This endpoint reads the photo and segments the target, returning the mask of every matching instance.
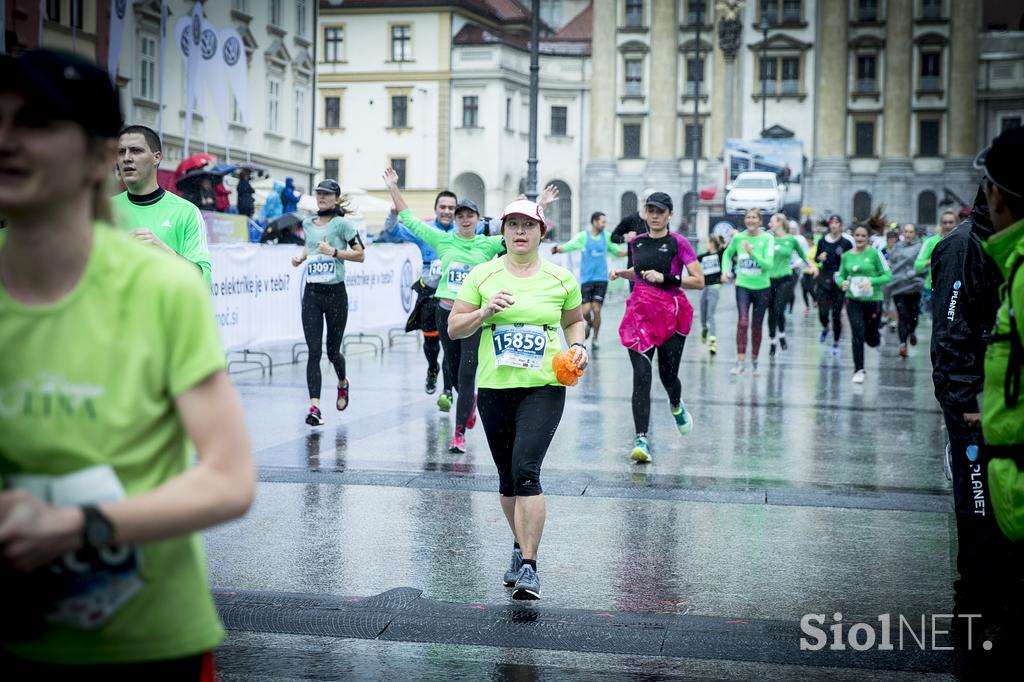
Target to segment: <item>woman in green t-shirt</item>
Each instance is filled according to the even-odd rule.
[[[847,312],[851,327],[852,348],[855,366],[853,382],[859,384],[865,380],[864,360],[864,343],[875,348],[881,343],[879,329],[883,296],[882,285],[887,284],[892,278],[887,262],[877,250],[870,245],[870,231],[866,225],[859,225],[853,232],[855,248],[843,254],[837,276],[837,283],[845,293]]]
[[[212,652],[225,636],[208,585],[201,530],[243,515],[252,502],[256,482],[250,444],[238,395],[229,380],[208,288],[192,263],[144,244],[112,229],[108,179],[115,160],[121,119],[118,93],[105,70],[78,56],[35,49],[0,65],[0,146],[8,172],[0,184],[0,213],[8,220],[0,235],[0,344],[4,351],[0,380],[6,409],[0,411],[0,562],[4,596],[0,624],[0,676],[7,680],[56,679],[199,680],[202,670],[213,676]],[[55,350],[54,339],[74,340]]]
[[[769,219],[769,227],[774,240],[773,262],[769,271],[770,283],[770,296],[768,314],[769,354],[773,359],[778,345],[783,351],[787,350],[787,345],[785,332],[786,324],[785,310],[787,305],[791,305],[796,283],[792,273],[792,260],[794,252],[816,273],[817,269],[808,258],[807,254],[795,236],[789,232],[787,217],[781,213],[776,213]]]
[[[464,340],[482,330],[479,343],[478,406],[489,447],[498,470],[501,507],[513,533],[514,546],[511,564],[504,576],[504,584],[514,587],[513,599],[540,599],[540,585],[536,570],[537,552],[545,521],[545,504],[540,483],[540,467],[564,410],[565,389],[555,377],[551,359],[561,351],[557,330],[561,326],[578,366],[585,368],[588,358],[584,343],[581,288],[571,272],[539,257],[538,248],[547,228],[542,208],[527,200],[517,200],[506,208],[500,220],[508,254],[476,266],[463,281],[448,321],[449,337]]]
[[[771,284],[769,274],[774,258],[774,238],[762,230],[762,215],[758,208],[747,209],[744,219],[746,230],[734,235],[723,255],[721,282],[726,283],[733,277],[733,258],[736,257],[736,298],[738,311],[737,334],[737,364],[730,373],[742,374],[744,370],[749,328],[752,353],[752,373],[758,374],[758,356],[762,338],[764,318],[768,308]]]

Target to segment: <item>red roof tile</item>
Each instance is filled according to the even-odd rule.
[[[592,23],[593,3],[591,3],[557,33],[552,39],[556,41],[590,41],[592,36]]]

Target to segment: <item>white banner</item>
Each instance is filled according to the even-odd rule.
[[[112,82],[116,83],[121,51],[123,27],[127,9],[127,0],[113,0],[110,9],[109,37],[107,63],[109,75]]]
[[[222,46],[219,57],[222,69],[221,84],[225,78],[229,81],[231,91],[236,101],[243,123],[248,124],[247,62],[245,50],[240,33],[233,27],[227,27],[220,30],[219,37]]]
[[[304,338],[301,322],[301,303],[305,282],[305,267],[292,267],[290,259],[302,249],[298,246],[241,244],[237,245],[211,245],[212,283],[211,287],[215,311],[225,350],[253,349],[275,344],[301,342]],[[390,328],[403,327],[415,301],[415,295],[410,288],[418,275],[422,259],[418,248],[409,244],[380,244],[367,247],[365,263],[346,263],[346,285],[349,301],[349,314],[346,333],[373,332],[379,333]]]

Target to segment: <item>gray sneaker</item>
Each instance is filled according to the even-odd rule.
[[[540,599],[540,583],[539,578],[535,570],[529,565],[524,564],[521,568],[517,577],[512,595],[512,598],[516,600],[536,600]]]
[[[522,566],[522,556],[521,549],[514,547],[509,567],[504,574],[503,583],[506,587],[513,587],[516,583],[518,575]]]

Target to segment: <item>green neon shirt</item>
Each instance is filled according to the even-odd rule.
[[[795,250],[800,256],[802,260],[807,261],[807,254],[794,235],[786,235],[780,238],[775,237],[774,248],[774,258],[773,263],[769,271],[769,277],[773,279],[790,276],[792,271],[791,264],[791,256]]]
[[[886,284],[892,280],[892,274],[886,261],[876,249],[870,246],[860,253],[854,250],[847,251],[842,256],[840,268],[837,274],[837,282],[840,288],[847,279],[851,280],[851,285],[845,293],[846,298],[859,301],[883,301],[882,285]],[[858,293],[859,286],[863,286],[862,292],[866,290],[869,283],[870,292],[866,294]],[[857,278],[866,278],[865,282],[857,283]]]
[[[930,260],[935,247],[941,239],[941,234],[936,234],[924,240],[923,244],[918,256],[915,260],[913,265],[915,272],[927,272],[923,287],[927,290],[932,290],[932,277],[931,273]]]
[[[774,236],[762,231],[755,236],[750,236],[747,230],[734,235],[723,255],[723,271],[731,275],[733,271],[732,257],[736,255],[736,285],[752,290],[762,290],[771,287],[769,272],[774,262]],[[742,244],[749,242],[752,245],[752,254],[748,255]]]
[[[206,224],[199,209],[192,203],[170,192],[164,191],[161,197],[153,203],[142,205],[132,203],[126,191],[111,198],[117,228],[127,232],[142,228],[148,229],[166,245],[182,257],[200,268],[208,286],[211,282],[211,264],[207,239]]]
[[[469,239],[462,239],[455,231],[444,232],[428,225],[415,217],[410,210],[406,209],[399,213],[399,218],[405,228],[424,241],[438,253],[441,261],[441,277],[435,294],[436,298],[454,300],[474,266],[491,260],[505,249],[503,239],[500,235],[493,236],[475,235]]]
[[[193,467],[186,431],[175,407],[175,398],[224,368],[224,357],[209,294],[192,265],[97,223],[87,267],[72,292],[54,304],[27,307],[15,301],[0,287],[0,343],[5,349],[5,361],[0,364],[0,392],[8,409],[0,410],[0,484],[17,484],[13,476],[62,477],[94,466],[113,471],[128,497],[151,491]],[[114,663],[171,659],[195,655],[217,647],[224,635],[208,588],[205,554],[199,532],[164,540],[139,543],[142,588],[95,630],[49,623],[36,637],[0,641],[0,646],[23,658],[65,664]],[[74,340],[60,352],[53,352],[54,339]],[[78,490],[88,502],[91,490]]]
[[[501,290],[509,291],[514,302],[512,306],[488,318],[483,325],[478,355],[477,385],[482,388],[511,388],[559,385],[552,368],[552,358],[562,350],[558,331],[563,311],[579,307],[582,302],[580,285],[570,271],[542,259],[540,271],[529,277],[517,277],[507,271],[505,265],[506,256],[475,266],[463,284],[456,299],[480,308]],[[495,328],[515,324],[536,326],[535,332],[547,337],[539,369],[497,365]]]

